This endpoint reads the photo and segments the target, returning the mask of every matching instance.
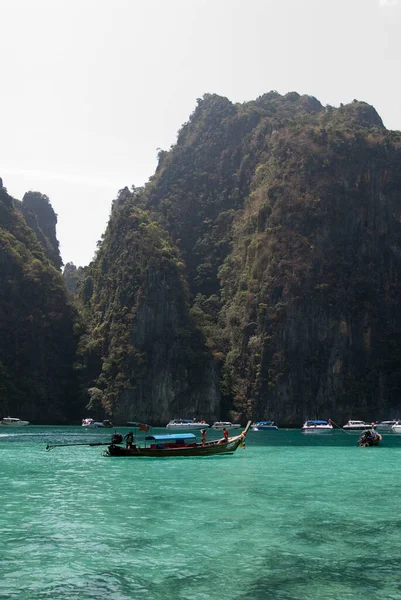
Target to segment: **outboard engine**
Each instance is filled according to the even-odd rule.
[[[123,442],[123,438],[122,434],[118,433],[114,433],[112,439],[111,443],[112,445],[116,444],[120,444]]]

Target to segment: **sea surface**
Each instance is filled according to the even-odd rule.
[[[249,432],[245,449],[239,448],[234,455],[199,458],[145,459],[103,457],[103,446],[62,446],[46,452],[46,444],[83,444],[108,441],[114,430],[29,426],[17,429],[0,428],[0,598],[24,600],[262,600],[269,599],[292,600],[401,599],[401,435],[387,434],[377,448],[357,448],[358,434],[336,431],[332,434],[310,435],[295,431]],[[208,431],[209,439],[220,434]],[[124,435],[129,429],[118,428]]]

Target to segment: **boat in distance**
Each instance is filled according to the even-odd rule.
[[[239,435],[231,437],[211,441],[197,442],[195,434],[191,433],[182,433],[158,435],[147,435],[142,445],[132,443],[125,446],[122,445],[124,439],[121,434],[114,434],[112,441],[104,453],[105,456],[114,457],[133,457],[137,458],[146,457],[162,458],[163,457],[190,457],[224,455],[230,455],[234,453],[240,445],[245,447],[245,438],[251,424],[250,420],[246,427]]]
[[[322,420],[306,420],[301,429],[303,433],[315,433],[319,434],[324,433],[330,433],[334,431],[333,426],[330,421]]]
[[[260,422],[253,423],[250,430],[255,431],[274,430],[278,430],[278,426],[276,425],[274,421],[258,421]]]
[[[90,418],[85,418],[83,419],[82,420],[82,427],[99,428],[112,428],[113,426],[112,422],[110,420],[96,421],[94,419]]]
[[[167,429],[172,429],[180,431],[199,430],[204,429],[209,427],[209,424],[191,419],[172,419],[166,426]]]
[[[13,427],[17,427],[29,425],[29,421],[20,420],[19,418],[5,417],[4,418],[0,420],[0,425],[4,426]]]
[[[394,433],[400,434],[401,432],[401,422],[396,422],[398,423],[393,424],[391,428],[391,432]]]
[[[215,421],[211,427],[211,428],[217,430],[222,430],[226,429],[229,430],[238,429],[242,428],[240,423],[234,423],[226,421]]]
[[[399,424],[399,420],[386,420],[382,421],[379,421],[375,422],[374,427],[376,431],[389,432],[391,432],[393,426]]]
[[[363,431],[369,428],[371,428],[371,424],[358,420],[349,420],[343,427],[344,430],[349,431]]]

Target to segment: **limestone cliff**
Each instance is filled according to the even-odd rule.
[[[399,316],[401,269],[400,219],[401,211],[400,158],[401,134],[387,131],[374,108],[358,100],[337,109],[323,106],[312,96],[271,92],[251,102],[238,105],[216,95],[206,94],[179,133],[177,143],[169,152],[160,151],[158,169],[144,189],[123,190],[117,200],[103,241],[82,288],[89,328],[82,343],[92,407],[121,419],[132,418],[162,423],[174,416],[275,418],[282,424],[299,425],[305,417],[329,417],[338,422],[352,417],[368,419],[401,416],[401,325]]]
[[[61,275],[48,259],[34,231],[26,223],[20,212],[20,203],[9,196],[5,188],[0,185],[0,416],[12,416],[38,423],[66,423],[76,419],[81,412],[77,377],[74,366],[78,341],[77,314],[69,302]]]
[[[164,425],[172,416],[217,418],[219,411],[219,398],[217,370],[204,345],[203,335],[190,319],[188,292],[184,265],[177,249],[170,238],[141,207],[137,196],[124,190],[115,204],[105,235],[94,264],[90,266],[82,292],[83,299],[90,318],[89,333],[82,341],[82,354],[88,371],[91,375],[89,408],[97,414],[111,415],[115,421],[139,420]]]

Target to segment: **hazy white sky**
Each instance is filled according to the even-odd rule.
[[[400,75],[401,69],[401,0],[0,0],[0,175],[10,194],[20,199],[27,190],[36,190],[48,195],[58,216],[57,233],[64,262],[86,265],[93,257],[97,242],[105,228],[113,199],[120,187],[145,184],[154,171],[158,148],[167,149],[175,142],[177,132],[195,107],[197,98],[207,92],[221,94],[236,102],[251,100],[273,89],[283,94],[292,91],[314,95],[324,104],[338,105],[356,98],[373,104],[389,129],[401,129]]]

